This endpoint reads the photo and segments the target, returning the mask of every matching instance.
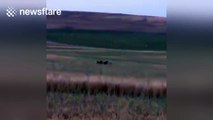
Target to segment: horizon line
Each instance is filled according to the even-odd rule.
[[[69,10],[61,10],[63,13],[63,11],[66,12],[82,12],[95,13],[100,13],[113,14],[117,14],[128,15],[141,16],[155,17],[158,17],[167,18],[167,16],[159,16],[149,15],[143,14],[145,15],[137,14],[125,13],[115,12],[111,12],[97,11],[79,11],[75,10],[77,11]]]

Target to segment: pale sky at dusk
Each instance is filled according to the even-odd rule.
[[[117,13],[132,14],[141,15],[160,16],[166,17],[166,0],[47,0],[47,7],[53,9],[58,9],[70,11],[83,11],[100,12]]]

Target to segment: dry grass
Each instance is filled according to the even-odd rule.
[[[157,99],[144,98],[140,97],[134,98],[126,96],[119,97],[117,96],[109,96],[104,94],[90,95],[70,94],[52,93],[48,93],[47,99],[48,103],[47,114],[47,118],[50,120],[166,120],[166,115],[165,98]]]
[[[166,84],[164,81],[156,80],[151,80],[147,81],[143,80],[138,80],[135,78],[114,78],[107,76],[94,76],[96,75],[91,76],[87,76],[80,74],[72,74],[60,72],[48,72],[47,75],[47,89],[48,91],[57,92],[72,92],[76,91],[78,92],[89,93],[87,92],[94,94],[102,92],[109,94],[114,94],[121,95],[126,94],[135,96],[142,95],[155,96],[157,97],[162,96],[166,96]]]
[[[163,84],[158,81],[153,82],[148,85],[147,83],[140,80],[135,79],[131,78],[114,78],[119,81],[113,82],[108,79],[104,79],[106,76],[101,80],[94,76],[89,79],[87,77],[80,74],[74,74],[58,72],[47,72],[47,86],[52,88],[47,90],[47,104],[48,102],[47,111],[47,116],[48,120],[166,120],[166,97],[163,93],[160,97],[148,97],[142,94],[135,96],[134,93],[138,90],[133,88],[138,87],[148,87],[152,86],[152,88],[158,91],[167,86],[162,86]],[[107,88],[112,90],[112,85],[119,82],[120,89],[122,89],[128,93],[132,91],[133,95],[127,94],[118,95],[115,91],[109,94],[106,92],[101,92],[106,84],[107,82],[112,84],[108,84]],[[83,85],[87,80],[87,86],[86,91],[90,91],[90,93],[83,91]],[[95,94],[91,94],[91,91],[95,92],[93,91],[96,90]],[[135,86],[132,88],[131,87],[131,85]],[[81,91],[75,91],[79,89]],[[118,90],[117,88],[113,90]]]

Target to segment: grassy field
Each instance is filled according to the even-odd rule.
[[[157,97],[143,94],[136,95],[135,93],[144,92],[151,94],[148,90],[151,89],[158,92],[166,89],[166,61],[167,57],[166,48],[166,34],[153,34],[129,32],[91,31],[50,30],[49,30],[47,31],[47,38],[53,42],[47,44],[47,119],[50,120],[167,120],[166,101],[166,95],[164,94]],[[96,64],[98,60],[108,61],[112,64],[104,65]],[[123,94],[118,94],[118,91]],[[59,44],[54,42],[61,42]]]
[[[47,116],[48,120],[166,120],[166,99],[165,97],[156,99],[152,98],[139,97],[133,98],[128,96],[124,96],[120,97],[113,95],[114,96],[109,96],[105,94],[89,95],[76,94],[58,93],[53,93],[49,92],[47,95],[48,107],[47,112]]]
[[[108,49],[104,49],[81,47],[71,47],[73,48],[65,49],[47,49],[47,70],[64,72],[77,73],[81,73],[89,75],[98,75],[113,76],[117,76],[139,78],[145,78],[149,79],[154,78],[162,80],[166,78],[166,52],[160,51],[140,51],[120,50]],[[107,60],[112,62],[112,65],[108,65],[104,66],[98,65],[96,63],[97,60]]]
[[[149,81],[161,81],[166,82],[166,51],[151,51],[129,50],[110,49],[102,48],[83,47],[75,46],[67,46],[59,45],[61,46],[47,47],[47,78],[48,82],[55,81],[63,82],[66,81],[75,81],[79,82],[83,80],[84,81],[96,81],[112,82],[122,84],[126,83],[131,84],[133,83],[138,84],[143,83]],[[166,96],[162,96],[158,98],[150,98],[146,96],[141,95],[141,96],[134,97],[126,95],[121,96],[113,95],[108,95],[104,93],[91,94],[75,93],[70,92],[66,93],[48,91],[47,96],[47,118],[50,120],[66,120],[64,119],[72,120],[166,120]],[[113,64],[107,65],[100,65],[96,64],[96,60],[108,60]],[[59,86],[57,89],[61,90]]]
[[[85,46],[103,48],[123,49],[136,50],[158,50],[165,51],[166,49],[166,34],[161,34],[134,32],[126,32],[106,31],[98,31],[74,30],[48,30],[47,33],[47,39],[57,42],[64,43],[73,44],[71,45]]]

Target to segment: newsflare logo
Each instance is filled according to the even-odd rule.
[[[17,10],[12,7],[8,7],[6,10],[6,15],[9,17],[15,17],[17,13]]]
[[[59,9],[50,9],[46,8],[38,9],[19,9],[19,10],[12,7],[8,7],[6,10],[6,15],[9,17],[14,17],[18,15],[21,16],[34,16],[39,15],[37,16],[44,15],[61,15],[61,12],[63,12]]]

